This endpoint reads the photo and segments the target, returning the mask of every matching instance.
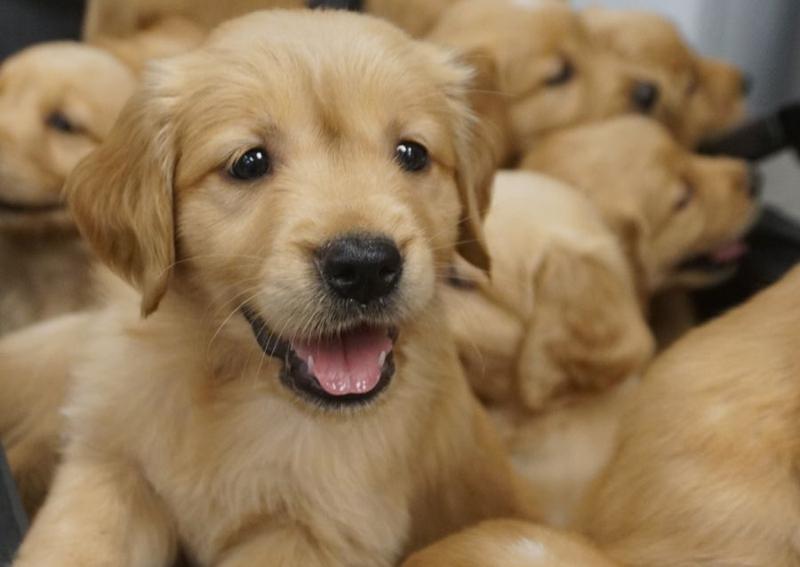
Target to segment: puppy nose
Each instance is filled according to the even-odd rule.
[[[637,82],[634,87],[631,95],[633,102],[637,109],[643,112],[648,112],[653,109],[659,98],[659,88],[654,84],[650,82]]]
[[[358,235],[343,237],[330,241],[323,246],[318,253],[319,267],[323,279],[333,292],[342,298],[355,300],[363,305],[386,297],[394,291],[399,281],[403,267],[403,259],[395,243],[389,238]]]
[[[747,178],[747,190],[749,195],[754,199],[759,197],[762,193],[763,181],[763,177],[760,171],[757,167],[751,165],[748,167]]]
[[[752,92],[754,85],[754,80],[751,74],[743,73],[741,81],[741,91],[744,96],[748,95]]]

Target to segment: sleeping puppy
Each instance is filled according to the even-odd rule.
[[[481,269],[489,265],[479,229],[493,170],[466,102],[470,71],[434,46],[414,41],[388,23],[350,13],[273,11],[253,14],[221,26],[203,48],[155,66],[103,145],[78,167],[65,188],[76,220],[99,257],[126,280],[97,319],[66,408],[68,439],[53,488],[19,553],[15,566],[169,565],[179,539],[196,563],[222,566],[391,566],[413,549],[484,518],[531,516],[531,497],[512,471],[461,371],[439,298],[439,282],[456,251]]]
[[[800,454],[797,431],[800,412],[800,385],[797,380],[800,367],[800,267],[743,306],[689,334],[657,360],[624,412],[618,451],[590,501],[585,524],[589,534],[625,565],[655,567],[702,565],[796,567],[800,562],[797,464]]]
[[[481,55],[495,64],[498,72],[497,85],[483,88],[499,90],[505,102],[506,120],[496,125],[504,134],[504,162],[508,164],[534,144],[543,133],[569,125],[629,112],[646,112],[634,96],[643,87],[634,76],[627,74],[616,58],[592,44],[577,15],[567,6],[553,0],[542,0],[530,3],[501,0],[490,2],[483,0],[462,0],[446,11],[427,38],[477,56]]]
[[[618,242],[589,200],[570,187],[546,177],[523,172],[500,172],[496,177],[492,202],[484,227],[492,262],[490,277],[464,263],[458,264],[445,295],[449,319],[456,338],[459,355],[473,389],[490,410],[519,471],[534,485],[543,518],[550,524],[569,525],[587,486],[609,458],[616,426],[616,406],[631,386],[620,382],[632,382],[651,357],[653,345],[634,286],[633,276]]]
[[[703,140],[725,132],[743,119],[745,110],[745,98],[750,86],[741,71],[723,61],[702,57],[690,48],[675,25],[665,17],[652,13],[633,10],[615,10],[593,7],[582,11],[582,18],[596,43],[611,51],[634,68],[635,72],[651,79],[657,90],[640,89],[638,95],[643,100],[650,98],[654,100],[651,116],[668,126],[681,142],[693,147]]]
[[[29,48],[7,59],[0,67],[0,334],[23,326],[31,322],[81,308],[90,301],[89,256],[59,195],[66,176],[108,133],[119,111],[134,88],[135,78],[128,68],[108,53],[96,48],[68,42],[54,42]]]
[[[490,520],[442,540],[415,554],[404,563],[403,567],[615,567],[614,563],[581,536],[519,521],[507,520]]]
[[[673,287],[700,287],[720,281],[731,274],[745,249],[740,239],[753,221],[757,211],[758,179],[743,161],[721,158],[708,158],[693,154],[681,147],[659,123],[642,117],[621,117],[616,119],[566,130],[543,139],[523,161],[524,168],[543,172],[565,181],[589,196],[623,244],[635,272],[641,297],[645,300],[655,292]]]

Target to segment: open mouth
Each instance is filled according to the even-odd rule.
[[[695,256],[683,262],[678,266],[679,270],[684,271],[720,272],[730,270],[736,267],[741,259],[748,253],[748,245],[743,240],[735,240],[720,247],[713,251]]]
[[[245,306],[242,311],[250,326],[259,345],[264,353],[283,362],[280,378],[284,385],[308,400],[328,406],[342,406],[363,404],[373,400],[389,385],[395,369],[393,349],[397,334],[395,328],[362,324],[333,336],[311,339],[306,338],[287,341],[270,332],[264,320]]]
[[[61,202],[46,203],[40,204],[30,204],[7,201],[0,198],[0,210],[6,212],[19,214],[44,213],[65,209],[65,204]]]

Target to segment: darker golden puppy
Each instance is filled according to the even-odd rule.
[[[743,161],[721,158],[709,158],[690,153],[676,142],[663,127],[654,121],[640,117],[622,117],[609,121],[566,130],[543,139],[524,160],[523,167],[544,172],[567,181],[590,197],[624,244],[636,273],[642,298],[648,298],[653,292],[675,286],[702,286],[722,279],[731,273],[744,250],[740,238],[753,222],[757,211],[758,179]]]
[[[529,496],[512,472],[461,372],[439,299],[439,280],[457,250],[476,266],[488,267],[479,225],[492,171],[466,99],[471,72],[436,47],[413,41],[397,29],[374,18],[343,13],[273,11],[253,14],[222,26],[202,49],[157,65],[124,111],[109,139],[79,166],[68,182],[67,195],[79,226],[99,256],[132,286],[118,282],[111,303],[96,319],[65,410],[69,420],[65,456],[49,496],[20,551],[15,566],[168,565],[180,540],[196,562],[222,566],[391,566],[418,546],[487,517],[529,515]]]
[[[496,84],[481,85],[483,89],[500,91],[505,112],[505,120],[495,119],[495,126],[503,133],[501,152],[509,163],[532,147],[543,133],[570,125],[624,113],[647,111],[634,96],[642,86],[636,76],[629,73],[616,57],[593,44],[579,17],[567,6],[553,0],[540,0],[532,2],[462,0],[448,9],[428,36],[431,40],[454,47],[474,58],[483,58],[492,62],[497,70]]]
[[[655,567],[687,565],[795,567],[800,561],[797,533],[799,522],[797,465],[800,453],[797,431],[800,408],[800,333],[800,269],[796,269],[773,287],[724,317],[690,333],[656,361],[624,412],[618,450],[590,502],[586,520],[587,532],[625,565]]]
[[[615,54],[636,73],[647,78],[656,89],[643,87],[638,94],[639,99],[653,101],[650,115],[668,126],[681,142],[690,146],[729,129],[743,118],[745,109],[745,96],[749,88],[749,83],[741,72],[733,66],[720,60],[700,56],[690,48],[674,24],[660,15],[633,10],[612,10],[593,6],[582,13],[582,18],[596,43]]]

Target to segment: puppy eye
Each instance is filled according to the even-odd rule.
[[[693,199],[695,194],[695,190],[693,186],[689,183],[685,182],[682,189],[681,194],[678,200],[675,204],[675,211],[678,212],[686,209]]]
[[[257,179],[266,175],[272,170],[272,164],[269,155],[265,149],[261,147],[252,148],[247,151],[233,163],[229,170],[229,174],[236,179],[245,181]]]
[[[396,146],[395,157],[396,160],[404,170],[411,172],[418,172],[423,170],[429,165],[429,155],[427,149],[419,143],[411,141],[402,141]]]
[[[563,59],[559,68],[554,74],[545,79],[545,84],[548,86],[558,86],[568,83],[575,75],[575,67],[569,59]]]
[[[62,133],[74,134],[79,132],[79,128],[73,123],[62,113],[57,111],[52,113],[47,117],[46,122],[47,126]]]

